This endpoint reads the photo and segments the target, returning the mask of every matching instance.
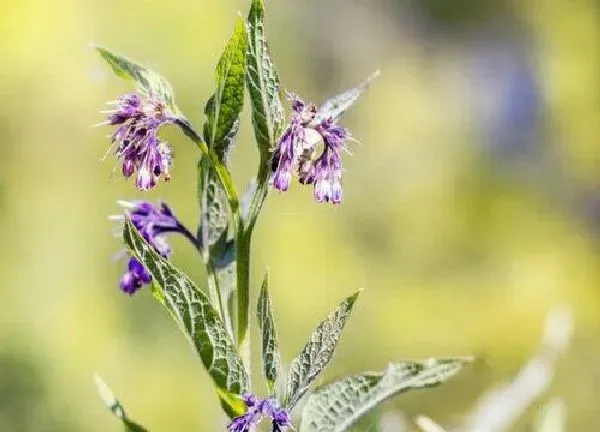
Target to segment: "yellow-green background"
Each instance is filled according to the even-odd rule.
[[[430,14],[425,26],[407,18],[419,2],[324,0],[269,0],[268,27],[272,51],[285,87],[318,102],[355,84],[379,67],[382,77],[342,121],[363,144],[351,144],[354,156],[345,158],[345,203],[338,207],[314,204],[309,189],[294,185],[290,193],[270,195],[254,239],[252,280],[255,288],[268,264],[284,360],[290,361],[317,322],[343,297],[361,287],[366,288],[342,339],[329,376],[383,367],[388,360],[431,355],[477,355],[482,361],[447,386],[400,396],[384,409],[397,407],[413,415],[422,412],[442,422],[458,419],[491,383],[510,377],[536,348],[547,311],[555,304],[568,303],[575,312],[575,332],[571,347],[560,363],[550,393],[566,398],[570,431],[600,430],[600,294],[598,219],[587,217],[600,176],[600,9],[599,2],[562,0],[492,1],[485,7],[471,1],[452,2],[428,0]],[[195,223],[194,174],[197,150],[174,130],[165,132],[176,152],[172,181],[148,195],[136,191],[132,183],[110,175],[114,160],[98,163],[106,148],[108,129],[89,129],[102,118],[97,111],[129,87],[114,76],[89,46],[100,43],[158,70],[173,83],[179,105],[194,123],[201,125],[203,105],[213,90],[212,71],[239,10],[245,14],[248,2],[240,0],[101,0],[2,0],[0,14],[0,431],[104,431],[120,429],[98,399],[91,376],[97,370],[111,385],[133,416],[153,431],[221,430],[218,404],[205,373],[173,323],[145,290],[130,298],[120,293],[116,284],[123,264],[110,260],[120,247],[106,215],[117,212],[116,198],[163,197],[190,227]],[[535,158],[520,165],[520,154],[499,168],[477,133],[476,112],[465,108],[474,96],[464,90],[463,52],[491,28],[506,38],[505,22],[517,23],[531,44],[525,56],[534,66],[543,108],[536,148],[559,161],[548,170]],[[251,137],[248,113],[232,159],[233,175],[241,189],[255,169],[256,158]],[[173,239],[176,263],[201,280],[201,262],[182,239]]]

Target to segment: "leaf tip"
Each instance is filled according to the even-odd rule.
[[[348,298],[348,301],[353,305],[359,296],[363,291],[365,289],[361,288]]]
[[[110,388],[103,380],[98,373],[94,373],[93,378],[95,384],[98,392],[101,398],[106,405],[112,410],[114,406],[118,405],[118,402],[114,394]]]
[[[266,268],[266,269],[261,288],[261,292],[265,291],[268,289],[269,281],[269,267]]]
[[[105,58],[110,55],[110,51],[102,46],[97,44],[93,44],[93,43],[89,46],[95,50],[104,58]]]
[[[234,27],[236,32],[239,31],[240,31],[245,29],[245,19],[241,12],[239,10],[238,12],[238,16],[236,20],[235,27]]]

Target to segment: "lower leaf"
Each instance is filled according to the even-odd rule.
[[[431,359],[421,362],[407,362],[390,364],[383,373],[368,372],[348,377],[332,383],[325,386],[309,397],[303,411],[300,432],[341,432],[346,430],[362,416],[381,402],[395,395],[409,390],[435,386],[440,384],[457,374],[470,359]]]

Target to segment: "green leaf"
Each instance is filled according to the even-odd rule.
[[[252,0],[252,2],[247,21],[248,42],[247,69],[247,86],[250,94],[252,105],[252,118],[256,140],[260,151],[263,156],[271,153],[280,132],[285,117],[280,95],[280,84],[278,74],[271,58],[264,30],[264,7],[263,0]]]
[[[103,47],[97,47],[95,48],[111,67],[117,76],[134,81],[139,91],[159,98],[166,103],[169,108],[176,114],[179,112],[175,104],[173,91],[169,82],[162,76],[152,70],[122,56],[116,54]]]
[[[217,174],[217,175],[229,201],[231,211],[234,216],[237,214],[239,207],[237,192],[229,171],[225,165],[219,159],[219,157],[213,149],[209,147],[202,137],[198,134],[189,121],[183,118],[178,118],[175,122],[181,129],[185,135],[193,141],[198,147],[204,156],[208,158],[208,160]]]
[[[383,373],[367,372],[345,378],[327,385],[310,396],[303,410],[300,432],[341,432],[346,430],[362,416],[381,402],[399,393],[410,390],[436,386],[457,374],[470,359],[460,359],[431,359],[421,362],[407,362],[390,364]]]
[[[336,120],[356,102],[361,94],[366,90],[374,79],[378,77],[380,72],[376,71],[359,85],[324,102],[318,110],[315,117],[311,123],[311,125],[315,125],[330,117]]]
[[[214,169],[207,158],[202,158],[198,164],[198,196],[200,211],[200,222],[197,233],[203,248],[207,248],[212,252],[216,249],[222,249],[227,239],[229,220],[228,208],[229,208],[228,200]]]
[[[252,202],[257,191],[258,185],[256,178],[254,177],[250,179],[240,202],[240,216],[243,221],[247,221],[249,217],[251,209]]]
[[[247,47],[247,39],[242,18],[239,18],[235,26],[233,34],[226,47],[216,67],[215,76],[217,88],[207,103],[205,110],[207,118],[204,128],[204,134],[208,144],[217,154],[221,162],[225,162],[228,153],[233,143],[233,139],[239,126],[239,115],[242,109],[244,96],[246,55]]]
[[[153,248],[142,238],[129,219],[126,219],[124,230],[124,240],[131,253],[147,267],[155,283],[155,288],[161,291],[164,304],[173,318],[191,342],[213,380],[222,401],[230,407],[230,413],[238,413],[241,407],[232,405],[225,397],[230,394],[239,395],[249,390],[249,379],[236,348],[218,314],[212,306],[207,296],[192,282],[188,276],[176,268],[171,263],[155,252]]]
[[[288,378],[286,393],[286,406],[289,410],[299,401],[309,388],[312,383],[325,368],[333,356],[338,341],[360,291],[359,291],[343,301],[316,329],[296,359],[291,363]]]
[[[272,310],[272,305],[268,291],[269,278],[268,271],[265,275],[258,300],[257,315],[259,326],[262,336],[262,348],[263,368],[270,394],[274,396],[275,384],[279,375],[280,363],[280,355],[278,345],[277,337]]]
[[[98,374],[94,375],[94,380],[98,391],[101,397],[108,408],[112,412],[114,416],[121,420],[122,423],[126,432],[148,432],[145,428],[128,418],[128,417],[123,407],[110,388],[102,379]]]
[[[237,278],[237,267],[235,257],[235,242],[230,239],[224,245],[217,250],[212,250],[210,258],[216,277],[221,304],[225,310],[231,305],[232,297],[236,290]],[[224,319],[228,329],[233,330],[229,313],[225,311]]]
[[[229,204],[225,193],[215,171],[207,158],[202,158],[198,164],[198,189],[200,213],[200,221],[197,233],[201,250],[209,275],[209,291],[211,300],[215,309],[219,310],[227,330],[233,335],[233,330],[228,310],[229,301],[236,287],[236,276],[235,247],[233,242],[229,237],[230,231]]]

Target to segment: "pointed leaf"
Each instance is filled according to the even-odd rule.
[[[112,412],[114,416],[121,420],[122,423],[126,432],[147,432],[147,429],[136,423],[133,420],[129,419],[123,407],[110,388],[102,379],[98,374],[94,375],[94,380],[98,391],[101,397],[108,408]]]
[[[290,368],[286,393],[286,406],[290,409],[299,401],[309,388],[312,383],[328,364],[331,359],[344,327],[360,291],[346,299],[321,323],[313,333],[310,340],[304,347],[296,359],[291,363]]]
[[[272,305],[268,291],[268,271],[265,275],[258,300],[257,315],[259,326],[262,336],[262,348],[263,368],[270,394],[274,396],[275,384],[278,377],[280,366],[280,356],[272,309]]]
[[[152,70],[122,56],[116,54],[103,47],[96,47],[96,49],[112,68],[116,75],[126,79],[130,79],[134,81],[139,90],[143,93],[155,96],[164,101],[173,112],[178,113],[178,109],[175,105],[173,91],[169,82],[162,76]]]
[[[368,87],[373,80],[379,76],[380,72],[376,71],[358,86],[334,97],[324,102],[318,110],[314,119],[311,123],[311,125],[315,125],[330,117],[336,120],[356,102],[359,97]]]
[[[414,389],[430,387],[438,385],[457,374],[470,359],[430,359],[423,362],[407,362],[390,364],[383,373],[368,372],[348,377],[327,385],[310,396],[303,410],[300,432],[341,432],[346,430],[362,416],[381,402],[399,393]]]
[[[264,28],[264,9],[263,0],[252,0],[252,2],[247,21],[248,42],[247,69],[247,86],[250,94],[252,105],[252,118],[256,140],[261,154],[270,154],[284,121],[284,111],[280,96],[280,86],[278,74],[270,56]]]
[[[200,211],[200,223],[198,229],[198,237],[203,248],[208,248],[210,249],[222,247],[227,240],[227,234],[229,222],[229,217],[228,210],[229,206],[227,197],[212,166],[206,158],[202,158],[198,164],[198,196]]]
[[[207,296],[192,282],[188,276],[176,268],[168,261],[156,253],[152,247],[145,241],[127,217],[124,230],[124,240],[131,253],[146,266],[153,278],[156,288],[162,292],[163,303],[171,315],[191,342],[213,380],[219,394],[223,402],[227,402],[231,408],[230,412],[239,412],[241,406],[234,406],[225,400],[225,396],[232,394],[240,394],[249,390],[249,379],[236,348],[218,314],[212,306]]]
[[[207,118],[204,128],[204,134],[209,147],[214,149],[221,161],[225,162],[227,156],[238,128],[238,118],[243,106],[247,41],[243,21],[240,17],[235,26],[233,34],[226,47],[216,67],[215,76],[217,87],[207,104],[205,110]]]

